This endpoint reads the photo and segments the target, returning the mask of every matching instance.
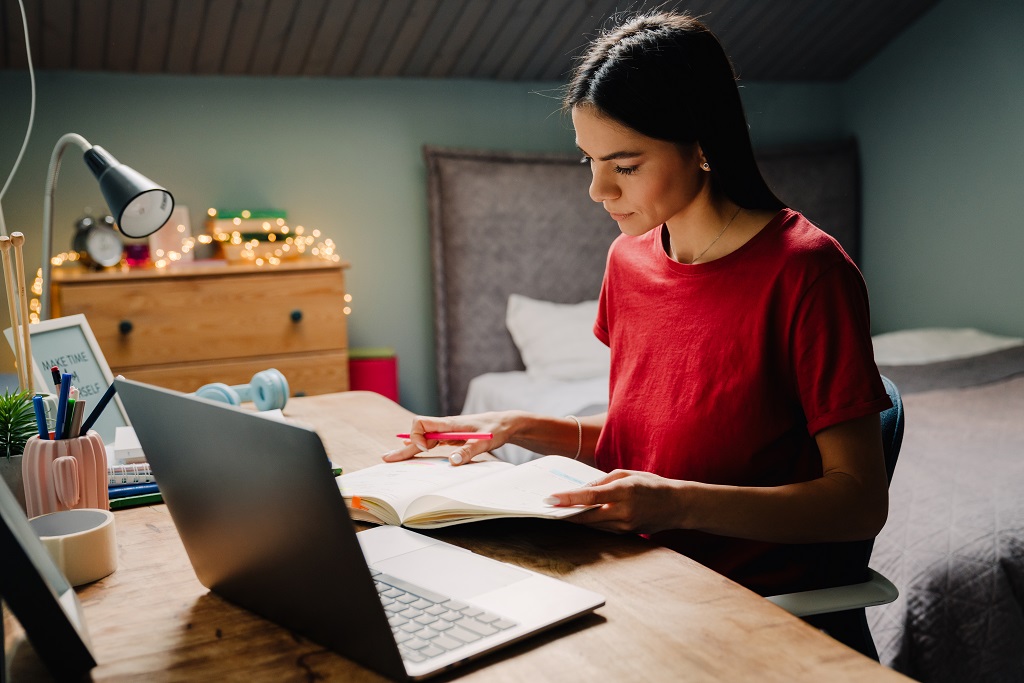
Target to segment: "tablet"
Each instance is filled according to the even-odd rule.
[[[0,594],[24,629],[34,649],[50,672],[59,680],[80,679],[96,665],[89,641],[82,610],[76,594],[28,523],[26,516],[5,482],[0,481],[0,557],[3,568],[0,572]]]

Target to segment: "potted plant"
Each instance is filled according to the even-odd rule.
[[[37,433],[37,428],[32,400],[28,392],[5,390],[0,397],[0,477],[11,490],[24,509],[25,504],[22,471],[22,456],[26,442],[33,435]]]

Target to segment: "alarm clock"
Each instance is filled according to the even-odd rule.
[[[116,265],[121,261],[124,251],[124,244],[119,234],[113,226],[113,217],[105,217],[97,221],[90,216],[85,216],[77,222],[72,244],[72,249],[80,254],[81,260],[87,265],[98,268],[110,267]]]

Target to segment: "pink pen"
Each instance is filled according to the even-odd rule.
[[[485,440],[493,438],[493,433],[455,432],[429,432],[424,434],[424,437],[429,440],[451,441],[476,439],[477,440]],[[399,438],[409,439],[411,435],[407,433],[395,435]]]

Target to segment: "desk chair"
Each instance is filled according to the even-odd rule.
[[[898,597],[898,590],[889,580],[868,566],[874,539],[864,541],[831,544],[828,560],[829,574],[835,578],[834,587],[770,596],[766,598],[810,624],[827,632],[830,636],[869,657],[878,660],[878,655],[867,624],[865,608],[890,603]],[[893,406],[880,414],[883,448],[888,480],[890,484],[903,439],[904,427],[904,413],[900,393],[892,381],[883,376],[882,380]]]

